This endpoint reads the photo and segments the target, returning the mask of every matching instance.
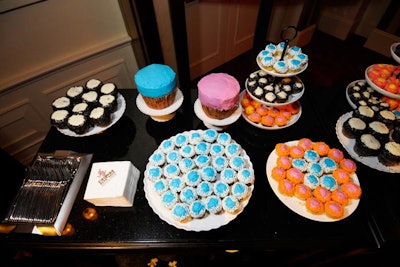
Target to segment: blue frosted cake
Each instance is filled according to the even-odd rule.
[[[301,158],[296,158],[292,159],[292,166],[298,169],[303,172],[305,172],[307,169],[308,165],[307,161]]]
[[[319,154],[314,150],[306,150],[304,153],[304,159],[308,162],[318,162],[320,158]]]
[[[319,177],[314,174],[309,173],[305,173],[304,175],[304,179],[303,181],[304,185],[308,186],[309,188],[313,190],[314,189],[318,186],[319,186]]]
[[[313,162],[309,163],[309,164],[307,168],[308,173],[313,174],[319,177],[320,176],[323,174],[323,167],[318,163]]]
[[[319,164],[320,163],[323,169],[324,173],[332,173],[337,167],[337,166],[336,162],[332,159],[328,157],[324,157],[320,160]]]

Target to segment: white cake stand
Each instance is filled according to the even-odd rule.
[[[143,97],[139,93],[136,99],[136,104],[139,110],[143,113],[150,116],[153,120],[160,122],[164,122],[172,119],[175,115],[177,109],[179,109],[183,102],[184,97],[183,96],[182,91],[178,88],[177,87],[177,92],[174,101],[169,107],[162,109],[153,109],[147,106],[147,105],[144,101]]]
[[[197,99],[194,104],[194,110],[196,115],[199,119],[203,121],[204,125],[208,128],[213,129],[219,131],[223,130],[231,124],[237,121],[241,115],[242,111],[242,109],[241,104],[232,115],[224,119],[219,120],[208,117],[204,112],[201,106],[200,100],[198,99]]]

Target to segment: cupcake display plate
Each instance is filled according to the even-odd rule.
[[[372,88],[383,95],[384,95],[391,98],[400,100],[400,94],[395,94],[388,91],[383,88],[382,88],[378,86],[369,78],[368,74],[369,70],[374,66],[372,65],[365,70],[365,79]]]
[[[111,123],[105,127],[93,126],[89,131],[85,133],[80,135],[68,129],[56,129],[59,131],[63,134],[68,136],[75,137],[83,137],[98,134],[106,130],[115,124],[122,116],[123,115],[126,108],[126,103],[124,97],[120,94],[119,93],[117,98],[118,106],[118,107],[116,111],[111,114]]]
[[[253,122],[248,116],[245,111],[245,109],[243,109],[242,113],[242,117],[249,123],[254,126],[261,129],[268,130],[277,130],[286,128],[292,125],[298,121],[301,116],[302,110],[300,103],[299,104],[299,111],[297,114],[293,114],[290,119],[291,120],[288,120],[286,124],[282,126],[275,125],[271,126],[267,126],[262,124],[261,122],[257,123],[258,122]],[[242,100],[247,91],[243,91],[240,95],[240,100]],[[270,108],[269,106],[263,105],[266,108]]]
[[[224,126],[227,126],[237,121],[241,115],[242,111],[242,109],[241,104],[232,115],[224,119],[218,120],[220,119],[214,119],[207,116],[203,110],[199,99],[196,99],[195,103],[194,104],[194,110],[197,117],[204,122],[205,125],[209,128],[211,128],[217,130],[222,130]]]
[[[256,61],[260,69],[264,70],[266,72],[271,75],[278,77],[289,77],[297,75],[301,73],[307,69],[308,65],[308,63],[307,63],[297,71],[295,72],[293,72],[279,73],[274,70],[267,69],[261,62],[261,56],[260,58],[261,53],[261,51],[257,56]]]
[[[343,135],[342,131],[343,127],[342,126],[344,122],[352,116],[352,112],[349,112],[342,115],[338,120],[336,124],[336,134],[339,140],[343,147],[344,147],[351,157],[365,165],[374,169],[385,172],[392,173],[400,173],[400,164],[395,166],[386,166],[379,162],[378,158],[373,156],[365,157],[358,155],[354,150],[355,139],[348,138]]]
[[[186,222],[181,222],[175,219],[172,215],[172,211],[164,206],[160,195],[154,190],[154,182],[149,178],[148,169],[153,166],[149,159],[149,162],[144,173],[144,186],[145,196],[150,206],[157,215],[163,220],[174,227],[188,231],[206,231],[218,228],[229,223],[237,217],[244,209],[247,205],[251,197],[254,187],[254,183],[248,185],[249,193],[247,197],[239,202],[240,203],[238,211],[236,213],[232,213],[221,211],[220,213],[214,214],[208,212],[201,218],[192,218]],[[247,168],[251,170],[254,174],[253,166],[245,150],[241,149],[241,157],[243,157],[248,164]],[[202,134],[206,131],[200,130],[193,130],[180,133],[187,136],[194,132]],[[175,136],[165,140],[166,141],[174,141]],[[161,145],[153,154],[161,151]],[[220,178],[220,172],[217,173],[217,182]],[[182,172],[178,175],[183,178]],[[174,150],[178,151],[176,145]],[[231,140],[232,143],[237,143],[233,140]]]
[[[147,115],[152,116],[155,120],[162,121],[164,121],[157,118],[160,116],[162,116],[170,114],[174,112],[179,109],[183,102],[184,98],[181,90],[178,87],[177,92],[174,101],[169,107],[162,109],[159,110],[148,107],[144,101],[142,95],[140,94],[139,93],[136,99],[136,104],[139,110],[143,113]]]
[[[398,46],[400,46],[400,43],[395,43],[391,45],[390,50],[392,56],[395,60],[396,62],[400,64],[400,56],[395,53],[397,45]],[[399,48],[398,50],[400,50]]]
[[[266,172],[268,181],[273,191],[280,201],[286,205],[290,209],[294,212],[308,219],[321,222],[333,222],[338,221],[344,219],[349,216],[355,211],[359,204],[360,200],[358,199],[349,199],[349,204],[344,207],[344,216],[339,219],[334,219],[330,217],[325,214],[313,214],[307,211],[305,205],[305,201],[298,198],[294,196],[292,197],[284,195],[279,191],[278,187],[278,183],[272,176],[272,170],[276,165],[276,161],[278,157],[275,148],[270,154],[267,161],[266,166]],[[354,172],[351,177],[351,181],[359,185],[359,181],[357,176]],[[295,145],[299,142],[298,141],[291,141],[285,143],[290,146]]]

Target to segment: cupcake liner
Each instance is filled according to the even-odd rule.
[[[177,90],[176,87],[172,92],[164,96],[156,98],[147,97],[142,95],[142,97],[144,101],[150,108],[160,110],[158,109],[163,109],[169,106],[174,102]]]
[[[208,117],[215,119],[219,119],[219,120],[227,118],[233,114],[236,110],[239,107],[235,106],[230,109],[226,110],[218,110],[214,108],[211,108],[202,104],[203,105],[201,105],[204,112]]]

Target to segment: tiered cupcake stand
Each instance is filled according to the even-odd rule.
[[[277,80],[285,78],[290,78],[294,81],[301,83],[302,87],[298,92],[289,94],[288,98],[284,102],[278,101],[269,102],[256,96],[249,88],[249,77],[245,82],[245,86],[246,90],[241,93],[241,102],[246,96],[250,96],[255,101],[260,103],[269,110],[273,108],[281,109],[287,106],[295,104],[299,108],[298,112],[292,115],[285,125],[266,125],[261,122],[251,120],[242,103],[243,109],[242,116],[246,121],[256,127],[267,130],[277,130],[289,127],[290,126],[297,122],[301,115],[301,106],[299,101],[303,94],[305,89],[304,85],[297,75],[305,71],[308,66],[308,59],[297,71],[289,71],[282,73],[277,72],[274,68],[263,65],[262,60],[263,54],[266,50],[262,50],[257,56],[256,61],[260,69],[248,76],[256,75],[259,71],[263,71],[269,75],[274,81],[272,85],[275,86]],[[290,27],[283,30],[281,35],[283,42],[278,45],[285,44],[282,54],[277,60],[283,60],[286,56],[290,48],[289,45],[289,41],[293,40],[297,35],[297,31],[294,27]],[[288,38],[284,35],[290,32],[291,36]]]
[[[378,106],[381,109],[387,109],[392,111],[399,122],[400,118],[400,93],[391,92],[379,85],[374,80],[375,79],[369,72],[374,69],[395,69],[399,72],[400,65],[386,64],[374,64],[366,68],[365,73],[365,78],[351,82],[346,89],[346,98],[349,104],[354,110],[358,109],[361,105],[375,106],[376,111]],[[336,134],[341,144],[352,157],[365,165],[380,171],[392,173],[400,173],[400,163],[393,166],[387,166],[381,163],[376,156],[363,157],[357,154],[354,149],[355,139],[347,138],[342,132],[344,122],[353,116],[353,111],[344,114],[339,118],[336,124]],[[395,61],[400,64],[400,57],[394,52],[396,48],[400,43],[391,44],[390,51],[392,56]],[[360,94],[361,96],[360,100],[355,100],[353,95],[354,93],[353,86],[357,86],[361,88]]]

